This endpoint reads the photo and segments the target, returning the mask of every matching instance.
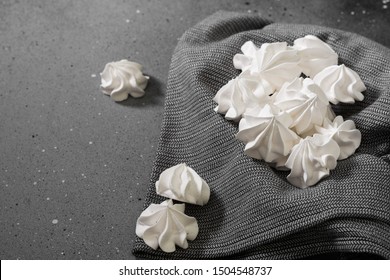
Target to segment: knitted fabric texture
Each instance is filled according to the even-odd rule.
[[[138,257],[152,259],[208,259],[212,258],[261,259],[290,259],[309,258],[318,254],[345,253],[366,253],[389,259],[390,255],[390,49],[361,36],[343,31],[319,26],[294,24],[272,23],[257,15],[226,12],[217,12],[184,33],[179,42],[173,55],[168,79],[165,109],[160,141],[145,205],[162,202],[165,198],[158,196],[155,190],[155,183],[164,170],[179,163],[186,163],[208,182],[211,190],[210,201],[204,206],[186,204],[185,214],[197,218],[199,226],[199,237],[189,243],[189,249],[177,248],[173,254],[149,248],[139,237],[135,240],[133,254]],[[364,100],[353,104],[332,105],[335,113],[353,121],[362,134],[362,142],[356,153],[347,159],[340,161],[330,175],[309,189],[298,189],[286,181],[287,172],[274,170],[266,163],[244,155],[244,144],[235,138],[239,126],[213,111],[217,104],[212,100],[219,89],[240,72],[233,67],[232,59],[245,41],[252,40],[258,47],[267,42],[286,42],[291,46],[294,40],[309,34],[315,35],[330,45],[339,55],[339,64],[344,64],[357,72],[367,87]]]

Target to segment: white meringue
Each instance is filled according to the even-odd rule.
[[[259,79],[252,76],[247,72],[242,72],[239,76],[231,80],[219,90],[213,100],[219,105],[214,110],[219,113],[224,114],[226,119],[235,121],[239,121],[243,113],[248,109],[259,106],[261,107],[268,102],[270,93],[272,93],[272,89],[266,81],[261,82]]]
[[[303,73],[307,76],[313,77],[323,69],[331,65],[337,65],[338,61],[338,56],[336,52],[326,43],[321,40],[315,36],[311,35],[304,36],[306,37],[296,39],[294,42],[293,48],[298,51],[298,53],[301,59],[299,63]]]
[[[325,95],[319,87],[309,78],[297,78],[290,83],[285,83],[280,91],[276,92],[272,97],[275,105],[290,114],[293,119],[293,123],[291,127],[299,135],[304,134],[313,130],[315,125],[322,125],[324,120],[329,114],[329,103]]]
[[[119,102],[127,99],[129,94],[135,98],[141,97],[145,94],[144,89],[146,88],[149,78],[148,76],[144,76],[142,72],[142,65],[135,62],[132,62],[125,59],[119,61],[107,63],[104,68],[103,72],[100,74],[101,78],[101,87],[103,94],[110,95],[112,99]]]
[[[244,153],[253,158],[266,160],[266,162],[279,164],[280,158],[288,155],[295,144],[299,142],[299,137],[293,131],[288,128],[292,123],[291,117],[287,114],[279,111],[269,105],[265,105],[263,109],[259,110],[253,110],[245,114],[239,124],[239,131],[236,136],[240,140],[246,144]]]
[[[191,217],[184,214],[185,204],[173,204],[173,200],[167,200],[159,204],[152,204],[142,212],[140,216],[137,220],[136,229],[136,235],[144,240],[147,245],[156,250],[159,246],[164,252],[171,252],[175,251],[177,245],[184,249],[188,248],[188,244],[187,240],[194,240],[197,236],[199,230],[197,220],[193,217]]]
[[[239,54],[234,57],[233,61],[236,68],[240,68],[246,71],[248,71],[262,81],[267,81],[268,84],[272,86],[273,91],[278,90],[284,82],[290,81],[297,77],[301,74],[301,70],[298,64],[300,60],[297,51],[287,46],[287,42],[267,43],[262,44],[261,48],[259,50],[252,42],[248,42],[243,45],[242,50],[244,55]]]
[[[156,189],[157,194],[166,197],[188,203],[200,205],[202,206],[208,202],[210,195],[210,189],[208,185],[192,168],[188,166],[184,163],[168,168],[160,174],[159,180],[155,183]]]
[[[361,141],[361,134],[352,121],[343,121],[342,116],[336,117],[331,105],[340,102],[353,103],[357,100],[361,101],[365,97],[361,94],[366,88],[357,73],[343,65],[338,66],[338,55],[329,45],[312,34],[294,40],[294,47],[289,47],[286,42],[263,43],[259,49],[251,40],[244,43],[241,48],[242,54],[236,54],[233,59],[233,64],[236,69],[242,70],[241,74],[219,90],[213,100],[219,104],[214,110],[225,115],[226,119],[240,121],[236,138],[245,143],[244,153],[251,157],[266,161],[273,167],[291,171],[287,178],[293,185],[303,188],[316,184],[321,178],[329,174],[330,170],[335,168],[338,159],[343,159],[354,153]],[[302,72],[307,78],[300,78]]]
[[[233,58],[233,64],[235,68],[244,71],[248,70],[251,66],[252,62],[256,55],[259,49],[252,41],[247,41],[242,45],[241,50],[244,54],[236,54]]]
[[[334,119],[333,123],[328,120],[325,121],[322,127],[317,126],[316,129],[320,134],[327,136],[335,141],[339,145],[340,149],[340,154],[337,160],[341,160],[346,158],[353,154],[360,145],[361,141],[361,132],[355,127],[355,123],[351,120],[344,121],[342,116],[338,116]]]
[[[335,65],[329,66],[324,69],[316,75],[314,76],[313,81],[320,86],[326,95],[329,101],[334,104],[338,104],[339,102],[348,103],[355,103],[355,100],[361,101],[365,98],[361,92],[367,90],[364,84],[357,73],[353,70],[343,65]]]
[[[296,145],[292,149],[291,153],[286,162],[285,166],[291,169],[291,173],[287,176],[287,180],[296,187],[305,188],[314,185],[324,176],[329,175],[329,171],[335,168],[337,164],[337,159],[340,153],[340,149],[337,143],[329,137],[320,134],[316,134],[311,137],[309,136],[302,140]]]

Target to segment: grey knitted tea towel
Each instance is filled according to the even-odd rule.
[[[200,232],[194,241],[189,241],[189,249],[177,248],[174,253],[164,253],[161,249],[153,250],[138,238],[135,242],[133,252],[135,256],[153,259],[207,259],[211,258],[262,259],[288,259],[309,258],[319,254],[364,253],[390,259],[390,49],[361,36],[343,31],[319,26],[294,24],[272,23],[256,15],[227,12],[217,12],[184,33],[179,42],[173,55],[168,79],[166,100],[160,140],[145,206],[166,200],[156,194],[155,183],[163,170],[180,163],[186,163],[208,182],[211,190],[210,201],[204,206],[186,204],[185,214],[197,218]],[[212,100],[219,89],[240,72],[233,67],[232,59],[245,41],[252,40],[258,47],[267,42],[286,42],[291,46],[294,40],[309,34],[315,35],[330,45],[339,54],[339,64],[344,64],[357,72],[367,87],[364,100],[353,104],[341,104],[332,106],[337,115],[353,120],[362,134],[362,142],[356,153],[347,159],[338,162],[336,169],[314,186],[307,189],[300,189],[293,186],[285,179],[289,172],[276,171],[263,161],[255,160],[244,154],[244,145],[234,137],[239,127],[214,111],[217,104]]]

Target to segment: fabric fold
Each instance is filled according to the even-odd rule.
[[[151,249],[138,237],[134,243],[133,254],[138,257],[150,259],[242,259],[293,259],[308,258],[323,254],[370,254],[382,258],[390,259],[390,137],[390,49],[359,35],[335,29],[311,25],[272,23],[257,15],[222,11],[214,14],[185,32],[179,41],[173,55],[168,80],[164,114],[159,145],[145,205],[162,202],[165,198],[158,196],[155,191],[155,183],[165,169],[183,162],[189,165],[208,183],[211,193],[209,201],[205,206],[186,205],[186,214],[197,219],[199,226],[199,233],[196,239],[189,242],[188,249],[177,249],[173,254]],[[240,72],[234,68],[232,60],[245,42],[251,40],[259,48],[263,43],[286,42],[291,45],[295,40],[309,34],[314,35],[330,45],[339,55],[339,62],[356,71],[367,87],[364,100],[351,104],[331,105],[335,112],[346,120],[353,120],[362,135],[361,145],[352,156],[339,162],[331,174],[314,186],[303,190],[292,186],[286,179],[288,172],[276,171],[262,161],[253,159],[244,154],[244,144],[237,140],[238,125],[213,111],[216,105],[213,99],[218,90]]]

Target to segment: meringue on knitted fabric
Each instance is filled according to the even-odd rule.
[[[155,183],[163,170],[183,162],[195,170],[210,186],[211,194],[209,202],[205,206],[186,205],[186,214],[197,219],[199,226],[199,233],[196,239],[190,242],[188,249],[178,248],[173,254],[149,248],[139,237],[135,241],[133,252],[136,257],[155,259],[206,259],[215,258],[290,259],[309,258],[318,254],[362,253],[371,254],[383,258],[390,259],[390,50],[385,47],[359,35],[325,27],[307,25],[272,23],[256,15],[227,12],[217,12],[184,33],[179,42],[173,55],[168,79],[166,101],[160,141],[145,205],[159,203],[165,199],[156,194]],[[244,154],[244,144],[235,138],[239,126],[214,111],[216,104],[213,99],[218,90],[240,72],[233,67],[232,59],[246,41],[251,40],[258,46],[267,42],[286,42],[291,46],[294,40],[309,34],[315,35],[330,45],[339,54],[339,64],[344,64],[358,73],[367,87],[364,100],[353,104],[332,105],[335,113],[353,121],[362,134],[361,145],[352,156],[339,162],[331,174],[312,187],[305,189],[294,188],[286,179],[288,172],[277,171],[264,162],[250,158]]]

